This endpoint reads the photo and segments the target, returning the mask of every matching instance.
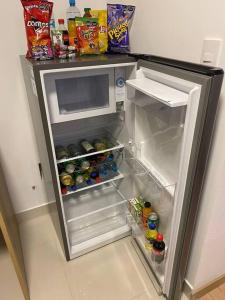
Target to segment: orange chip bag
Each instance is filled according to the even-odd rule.
[[[84,18],[76,17],[75,19],[77,35],[79,47],[79,50],[81,55],[92,54],[99,54],[99,40],[98,23],[98,19],[94,18]]]

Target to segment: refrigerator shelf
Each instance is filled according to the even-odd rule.
[[[118,226],[115,228],[107,232],[103,233],[98,236],[85,241],[79,244],[73,245],[72,244],[71,251],[71,257],[74,258],[106,245],[120,239],[130,235],[130,228],[127,224],[121,225],[120,222],[121,220],[117,219]]]
[[[128,100],[132,99],[134,100],[136,105],[145,106],[146,106],[152,103],[152,99],[160,102],[170,107],[176,107],[183,106],[187,105],[188,99],[188,94],[179,90],[166,85],[151,79],[147,78],[136,78],[138,79],[127,80],[126,83],[128,86]],[[129,87],[131,87],[143,93],[148,96],[149,96],[149,99],[145,98],[140,99],[140,97],[134,97],[129,98]]]
[[[94,184],[92,185],[88,185],[84,187],[80,188],[75,191],[68,191],[67,194],[61,196],[63,196],[63,198],[64,198],[68,196],[69,195],[77,193],[83,191],[98,187],[99,186],[104,185],[104,184],[112,182],[123,179],[124,177],[125,176],[118,171],[116,176],[107,180],[103,181],[100,183]]]
[[[119,142],[115,142],[117,143],[114,146],[114,147],[109,148],[105,150],[93,152],[94,153],[84,154],[79,156],[73,157],[67,159],[57,160],[57,164],[59,164],[72,161],[84,158],[89,157],[100,154],[112,151],[121,150],[123,150],[125,146],[123,146],[125,145]]]
[[[90,221],[89,217],[98,214],[103,216],[106,210],[110,211],[114,211],[118,207],[122,205],[124,208],[127,202],[116,189],[112,184],[106,184],[106,186],[101,186],[92,192],[92,194],[86,193],[82,193],[77,197],[73,197],[73,196],[68,199],[64,201],[64,207],[67,223],[70,223],[76,221],[80,221],[85,218]]]

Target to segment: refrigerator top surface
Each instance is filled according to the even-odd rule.
[[[129,56],[125,54],[110,54],[108,55],[101,55],[83,56],[79,56],[72,59],[58,59],[56,58],[52,60],[42,61],[36,61],[32,59],[28,59],[24,56],[22,56],[22,59],[26,60],[32,65],[33,69],[38,71],[41,70],[56,69],[67,68],[88,66],[99,65],[117,64],[128,63],[132,63],[137,61],[134,57]]]
[[[180,69],[187,71],[196,73],[201,74],[207,76],[212,76],[225,74],[222,68],[210,66],[203,65],[184,61],[178,60],[162,57],[152,55],[138,54],[130,54],[129,56],[136,58],[134,59],[139,59],[163,65]]]

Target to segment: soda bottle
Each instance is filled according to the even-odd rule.
[[[163,240],[163,235],[160,233],[158,233],[156,239],[153,243],[152,254],[152,260],[157,263],[159,264],[164,260],[165,252],[165,244]]]
[[[80,11],[79,10],[76,5],[76,0],[69,0],[69,7],[68,7],[66,12],[67,22],[70,18],[71,19],[75,20],[76,17],[81,17]]]
[[[102,178],[106,177],[108,173],[107,170],[107,168],[105,164],[104,164],[100,166],[99,169],[99,176]]]
[[[68,163],[65,168],[65,171],[69,174],[73,174],[75,170],[75,165],[72,163]]]
[[[70,157],[74,157],[82,155],[81,154],[76,145],[75,144],[71,144],[67,146],[67,149],[69,153]]]
[[[64,172],[60,174],[60,179],[61,183],[65,186],[70,186],[74,185],[74,181],[73,177],[69,174],[65,172]]]
[[[84,181],[84,177],[80,174],[77,174],[75,178],[76,183],[77,185],[81,185]]]
[[[82,147],[85,151],[87,153],[91,153],[95,152],[95,148],[86,140],[83,140],[80,142]]]
[[[146,230],[145,235],[146,239],[151,243],[149,244],[153,244],[157,237],[158,231],[157,233],[156,226],[155,224],[150,224],[150,225],[149,229]]]
[[[106,146],[105,143],[98,139],[95,139],[93,143],[96,150],[97,151],[101,151],[106,150]]]
[[[58,31],[61,31],[62,32],[63,40],[63,45],[68,46],[69,46],[69,37],[67,29],[65,26],[64,21],[64,19],[58,19]]]
[[[90,162],[86,160],[85,160],[81,162],[81,170],[83,171],[87,171],[90,167]]]
[[[142,220],[143,226],[146,230],[148,228],[148,224],[147,223],[150,215],[153,211],[151,205],[151,203],[147,201],[144,203],[144,207],[142,213]]]
[[[65,159],[69,158],[69,154],[67,150],[64,146],[58,145],[55,147],[55,151],[57,160]]]

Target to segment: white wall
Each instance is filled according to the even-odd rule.
[[[132,31],[132,50],[136,52],[147,53],[195,62],[200,62],[203,39],[206,37],[214,37],[225,39],[225,21],[224,17],[225,3],[223,0],[212,1],[208,0],[191,0],[187,1],[175,0],[161,1],[163,0],[136,0],[135,3],[137,7],[135,19]],[[190,263],[187,275],[188,282],[195,288],[198,288],[219,276],[225,273],[225,183],[225,141],[224,137],[225,119],[225,108],[224,104],[225,96],[225,87],[223,87],[216,127],[204,190],[200,214],[199,216]],[[223,47],[222,56],[220,62],[220,66],[225,68],[225,47]]]

